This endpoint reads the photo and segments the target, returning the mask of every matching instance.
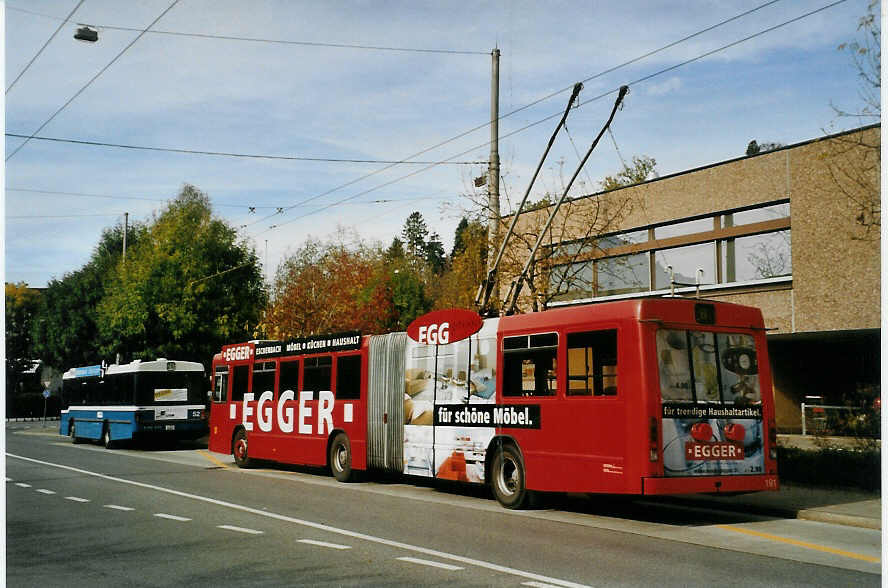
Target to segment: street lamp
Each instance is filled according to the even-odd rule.
[[[87,25],[82,25],[81,24],[74,35],[74,39],[80,41],[86,42],[93,43],[97,42],[98,38],[98,31],[95,29]]]

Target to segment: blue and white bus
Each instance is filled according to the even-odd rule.
[[[205,402],[207,385],[202,364],[188,361],[171,361],[163,358],[152,361],[136,360],[128,364],[96,365],[69,369],[63,376],[60,434],[69,436],[75,443],[86,440],[100,441],[108,449],[118,442],[154,436],[175,440],[196,439],[208,433],[208,422]]]

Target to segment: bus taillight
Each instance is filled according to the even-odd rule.
[[[657,462],[659,457],[659,437],[656,417],[650,417],[649,437],[650,445],[650,453],[649,458],[651,462]]]
[[[773,418],[769,419],[768,426],[769,451],[769,455],[772,460],[777,460],[777,432],[776,423]]]

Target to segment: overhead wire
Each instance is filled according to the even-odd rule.
[[[80,0],[65,18],[64,18],[56,29],[34,56],[26,65],[6,89],[7,94],[42,53],[49,44],[56,36],[79,8],[85,0]]]
[[[226,35],[163,30],[152,30],[148,32],[152,34],[246,42],[332,48],[414,53],[464,55],[489,55],[488,51],[469,50],[437,49],[356,44],[309,41],[276,39],[256,37]],[[136,28],[119,26],[96,24],[94,23],[90,25],[99,29],[131,32],[141,30]],[[59,19],[59,17],[6,5],[8,9],[52,19]]]
[[[128,44],[106,65],[85,84],[59,108],[27,138],[20,144],[5,158],[7,162],[17,153],[35,136],[53,120],[64,110],[109,68],[155,24],[173,8],[180,0],[172,0],[174,1]]]
[[[220,156],[238,158],[295,161],[343,163],[390,164],[414,164],[418,165],[432,163],[417,161],[336,158],[255,154],[176,148],[170,148],[134,145],[76,139],[40,136],[6,132],[5,136],[15,138],[27,138],[33,140],[68,143],[90,146],[109,147],[136,150],[212,156]],[[454,165],[473,165],[486,164],[488,161],[458,161],[460,162],[449,162]]]
[[[586,78],[582,82],[590,81],[647,58],[729,23],[776,3],[781,0],[769,0],[769,1],[681,38],[668,44]],[[397,164],[393,164],[359,177],[322,193],[296,203],[286,209],[288,211],[307,202],[323,197],[390,169]],[[409,160],[462,138],[490,125],[490,121],[477,125],[403,159]],[[567,91],[573,89],[572,85],[541,97],[529,103],[499,116],[497,120],[502,120]],[[248,226],[262,222],[271,218],[276,215],[269,215],[252,223]],[[557,115],[553,115],[537,123],[544,122]],[[481,146],[489,145],[488,142]]]
[[[847,0],[837,0],[829,4],[778,24],[767,28],[689,59],[638,78],[626,84],[631,87],[695,62],[717,53],[733,47],[833,7]],[[327,209],[360,196],[388,186],[428,170],[439,164],[436,163],[368,189],[319,209],[294,218],[259,232],[257,236],[291,223],[305,217]],[[562,112],[557,112],[498,137],[504,139],[560,116]],[[578,103],[577,107],[589,104],[619,91],[619,88],[614,88]],[[489,145],[491,141],[487,141],[443,160],[448,161]],[[300,204],[296,204],[284,210],[290,210]],[[355,180],[345,185],[350,185],[359,180]],[[335,189],[322,194],[327,195]]]

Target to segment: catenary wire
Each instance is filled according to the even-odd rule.
[[[710,31],[776,3],[781,0],[770,0],[770,1],[681,38],[668,44],[591,76],[587,77],[582,81],[587,82],[642,60]],[[397,164],[392,164],[359,177],[353,180],[335,187],[327,191],[296,203],[286,209],[287,211],[313,200],[323,197],[390,169]],[[455,141],[490,125],[490,121],[478,125],[409,156],[403,159],[411,160],[428,152]],[[502,120],[573,88],[572,85],[544,96],[500,116],[496,120]],[[270,215],[255,221],[248,226],[262,222],[271,218],[276,215]],[[550,116],[543,120],[550,120]],[[489,141],[483,145],[489,145]]]
[[[636,85],[695,62],[719,52],[733,47],[833,7],[847,0],[837,0],[837,1],[765,29],[702,54],[636,79],[626,85],[631,86]],[[433,164],[394,179],[390,181],[328,205],[317,210],[299,216],[282,223],[270,227],[258,233],[257,236],[305,217],[322,211],[357,197],[388,186],[428,170],[438,164]],[[501,139],[507,138],[562,115],[560,111],[535,121],[499,137]],[[617,87],[577,104],[577,107],[592,103],[618,91]],[[489,145],[491,141],[487,141],[443,160],[448,161]],[[285,209],[290,210],[298,204]]]
[[[42,53],[49,44],[52,41],[82,4],[86,0],[80,0],[65,18],[62,20],[57,28],[38,51],[6,89],[7,94]]]
[[[237,36],[162,30],[150,30],[149,34],[154,34],[209,39],[227,40],[232,41],[317,47],[396,52],[463,55],[490,55],[488,51],[416,48],[324,42],[288,40],[253,37]],[[100,29],[132,32],[141,30],[136,28],[109,25],[93,24],[92,26]],[[59,17],[7,5],[8,9],[52,19],[59,20]]]
[[[128,44],[107,64],[58,109],[37,129],[19,145],[5,158],[7,162],[18,152],[35,136],[69,105],[109,68],[155,24],[173,8],[180,0],[173,0],[173,2]]]
[[[317,162],[344,163],[392,164],[412,164],[419,165],[433,163],[418,161],[333,158],[238,153],[177,148],[154,147],[65,138],[49,137],[6,132],[5,136],[15,138],[27,138],[33,140],[68,143],[90,146],[109,147],[126,149],[199,155],[257,159]],[[485,161],[460,161],[448,163],[456,165],[476,165],[489,163]]]

